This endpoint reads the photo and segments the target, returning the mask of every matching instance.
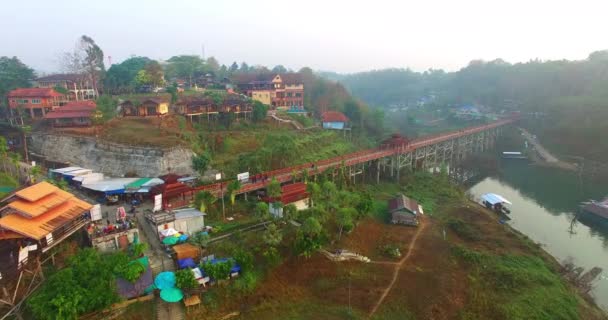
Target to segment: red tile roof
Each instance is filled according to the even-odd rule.
[[[7,95],[9,98],[14,97],[30,97],[34,98],[43,97],[62,97],[63,95],[57,92],[51,88],[19,88],[11,91]]]
[[[66,104],[62,106],[55,110],[55,111],[62,112],[85,111],[91,111],[96,109],[96,103],[93,101],[71,101]]]
[[[348,119],[343,113],[335,111],[327,111],[322,114],[322,121],[325,122],[348,122]]]
[[[56,110],[58,111],[52,111],[46,114],[44,118],[45,119],[59,119],[78,118],[82,118],[80,117],[87,118],[92,116],[93,110],[68,111],[60,111]]]

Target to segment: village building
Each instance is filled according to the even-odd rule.
[[[326,111],[321,115],[322,121],[322,127],[325,129],[342,130],[347,129],[348,118],[342,113],[337,111]]]
[[[91,126],[95,115],[96,103],[93,101],[71,101],[65,105],[51,111],[44,116],[44,119],[51,122],[53,127],[87,127]]]
[[[422,207],[414,200],[409,198],[402,194],[388,201],[388,210],[391,217],[391,224],[400,224],[414,226],[419,225],[418,216],[424,213]]]
[[[34,86],[41,88],[62,88],[68,91],[67,99],[71,101],[92,100],[96,99],[98,95],[91,81],[87,77],[86,75],[74,74],[55,74],[37,78],[34,82]]]
[[[268,73],[260,74],[240,74],[235,77],[234,81],[238,89],[254,100],[259,101],[267,105],[280,109],[304,109],[304,87],[301,74],[297,73],[284,73],[280,74]]]
[[[139,116],[143,117],[152,116],[160,116],[168,114],[169,110],[169,98],[165,96],[156,96],[158,97],[143,98],[139,101],[134,99],[125,101],[120,104],[122,111],[123,116]]]
[[[263,201],[269,203],[269,211],[273,216],[278,217],[283,217],[283,208],[274,208],[272,204],[278,202],[279,202],[284,206],[292,204],[299,210],[303,210],[309,208],[309,195],[306,188],[306,184],[302,182],[298,183],[294,183],[285,185],[281,187],[281,194],[280,198],[263,197]]]
[[[19,108],[27,114],[33,119],[39,119],[44,117],[49,112],[60,105],[65,102],[66,98],[63,94],[61,94],[50,88],[18,88],[9,92],[7,96],[11,113],[11,114],[15,116],[19,115]]]
[[[48,259],[53,259],[53,254],[49,251],[73,234],[79,231],[90,222],[90,212],[92,205],[77,198],[73,195],[47,182],[42,182],[17,191],[2,200],[2,208],[0,208],[0,262],[0,288],[0,302],[13,306],[19,301],[18,293],[22,296],[27,295],[34,282],[43,278],[41,264]],[[24,273],[29,274],[21,282]]]
[[[229,94],[224,95],[222,100],[219,104],[209,97],[184,97],[177,102],[175,106],[175,112],[184,116],[191,121],[195,119],[200,120],[204,118],[208,120],[217,120],[218,115],[221,113],[234,113],[238,118],[242,116],[246,118],[252,113],[253,107],[246,97],[238,94]]]

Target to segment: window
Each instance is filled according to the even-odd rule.
[[[292,93],[287,93],[287,97],[292,97]]]
[[[33,104],[39,104],[41,103],[41,99],[32,99],[31,102]]]
[[[295,97],[299,97],[297,98],[301,97],[301,93],[295,93]]]

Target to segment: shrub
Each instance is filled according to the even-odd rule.
[[[177,287],[181,289],[189,289],[194,288],[198,286],[198,284],[194,276],[194,275],[190,269],[183,269],[175,272],[176,280],[176,287]]]
[[[115,268],[117,275],[126,280],[132,283],[136,282],[141,276],[145,272],[145,268],[143,264],[138,261],[133,261],[125,265],[120,265]]]
[[[246,272],[248,273],[243,273],[234,283],[234,289],[242,293],[252,293],[255,289],[257,285],[258,281],[258,276],[256,273],[252,272]]]
[[[450,218],[446,223],[449,229],[456,233],[458,236],[464,240],[471,241],[476,241],[480,240],[479,230],[473,227],[469,224],[460,219]]]
[[[382,247],[382,252],[389,257],[395,259],[401,257],[401,253],[399,248],[397,245],[393,244],[388,244]]]
[[[230,276],[230,272],[233,264],[231,260],[223,262],[217,262],[213,265],[210,261],[205,263],[201,266],[205,273],[209,275],[212,279],[217,280],[222,280],[226,279]]]

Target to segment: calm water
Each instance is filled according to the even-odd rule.
[[[608,222],[583,216],[574,228],[575,235],[569,232],[571,219],[577,211],[579,203],[591,199],[601,199],[608,194],[608,185],[585,182],[581,191],[577,174],[561,170],[532,166],[522,160],[504,160],[501,164],[501,172],[497,176],[486,178],[472,187],[469,192],[476,197],[488,192],[500,194],[512,202],[510,225],[542,245],[544,249],[560,261],[569,257],[573,258],[575,264],[586,269],[597,266],[605,270],[596,283],[593,293],[598,303],[603,309],[608,310]]]

